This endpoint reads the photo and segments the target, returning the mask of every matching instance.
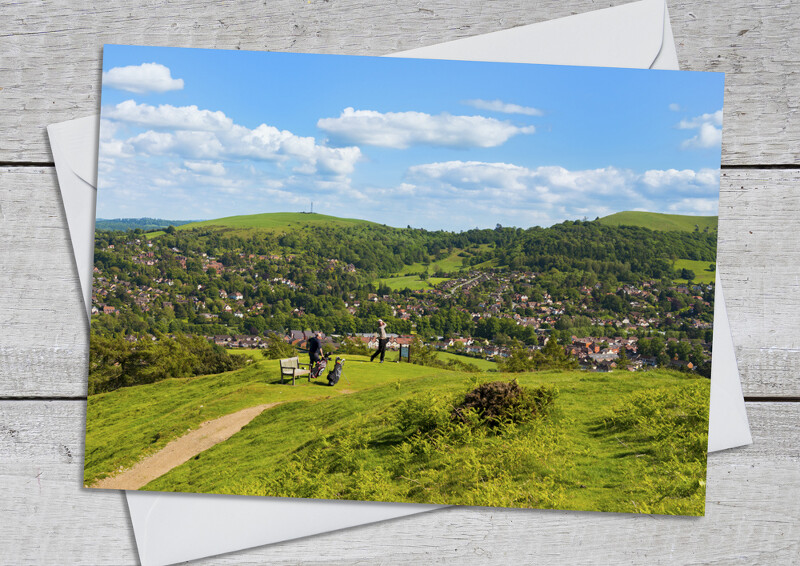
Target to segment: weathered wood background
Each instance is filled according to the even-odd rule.
[[[122,494],[81,491],[87,331],[68,232],[45,131],[45,125],[98,112],[102,43],[118,43],[378,55],[625,3],[587,0],[512,2],[409,0],[370,3],[359,0],[294,0],[225,2],[129,0],[90,3],[55,1],[0,3],[0,478],[0,564],[137,564],[137,557]],[[755,445],[709,457],[707,517],[697,519],[457,508],[204,560],[207,564],[318,563],[659,563],[800,563],[800,246],[800,3],[793,1],[668,1],[682,69],[726,72],[719,261]]]

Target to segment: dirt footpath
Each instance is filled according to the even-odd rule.
[[[202,423],[197,429],[167,444],[163,449],[139,462],[130,469],[114,476],[96,482],[90,487],[104,489],[127,489],[136,490],[211,447],[228,439],[240,430],[263,411],[281,403],[277,402],[252,407]]]

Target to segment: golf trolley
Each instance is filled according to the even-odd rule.
[[[333,386],[337,383],[342,376],[343,365],[345,361],[344,358],[336,357],[333,368],[329,372],[327,376],[328,385]],[[330,359],[330,355],[327,355],[312,365],[310,373],[310,378],[313,379],[320,377],[326,368]]]

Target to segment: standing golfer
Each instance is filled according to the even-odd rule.
[[[321,339],[323,338],[321,332],[315,332],[313,336],[308,341],[308,347],[310,359],[310,362],[312,365],[320,361],[324,356]]]
[[[386,323],[382,319],[378,319],[378,348],[371,357],[370,361],[374,361],[374,358],[380,353],[380,363],[383,363],[387,344],[388,340],[386,332]]]

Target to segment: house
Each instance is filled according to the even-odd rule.
[[[232,340],[230,336],[226,335],[213,335],[213,341],[215,345],[224,346],[229,346]]]
[[[669,365],[676,368],[681,369],[690,370],[694,370],[694,365],[692,362],[681,360],[671,360]]]
[[[296,341],[305,339],[305,335],[304,331],[300,330],[290,330],[288,335],[289,343],[293,343]]]

